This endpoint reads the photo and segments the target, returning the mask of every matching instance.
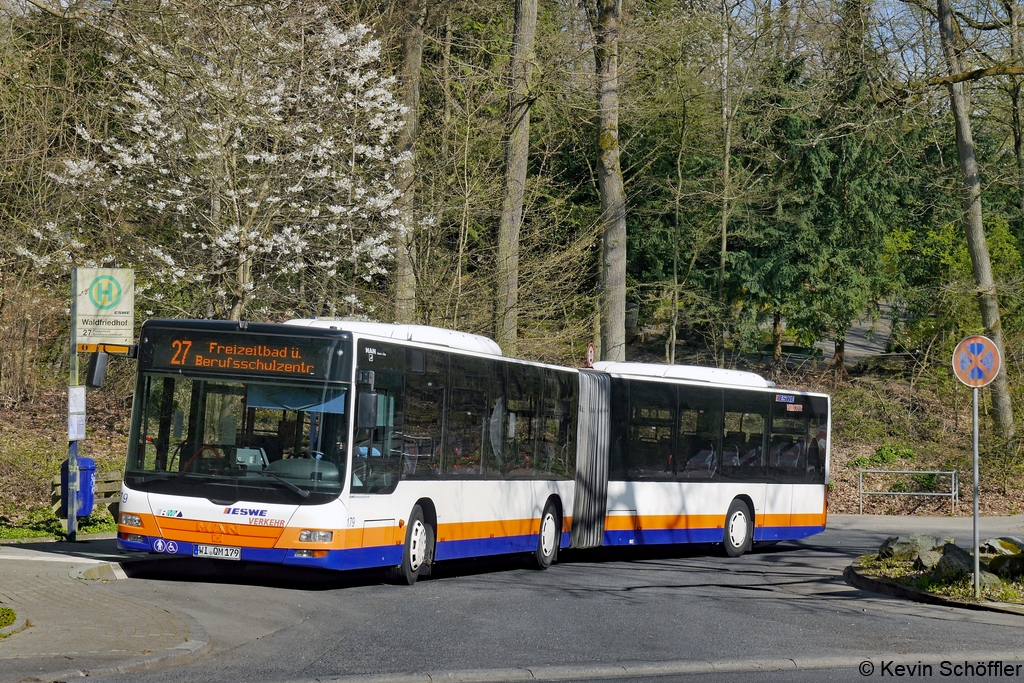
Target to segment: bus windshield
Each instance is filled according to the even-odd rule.
[[[206,497],[217,502],[231,502],[242,499],[262,502],[321,503],[339,496],[344,481],[347,458],[347,386],[337,386],[203,379],[147,373],[142,377],[137,429],[138,438],[126,467],[126,483],[133,488],[155,492]]]

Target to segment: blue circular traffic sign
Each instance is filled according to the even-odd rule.
[[[952,362],[954,373],[961,382],[972,388],[979,388],[987,385],[993,381],[1000,371],[1001,365],[1001,357],[998,348],[992,340],[980,335],[975,335],[963,339],[954,350]]]

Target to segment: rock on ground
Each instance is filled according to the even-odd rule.
[[[951,537],[943,538],[928,536],[912,532],[908,537],[902,537],[892,536],[887,538],[879,548],[879,559],[892,558],[901,561],[916,562],[921,552],[941,550],[947,544],[951,544],[955,542]]]
[[[1016,555],[1021,553],[1024,548],[1024,543],[1019,539],[1009,537],[990,538],[980,544],[980,550],[982,553],[999,555]]]
[[[917,559],[914,562],[913,569],[921,571],[919,570],[929,571],[938,563],[942,556],[941,552],[934,550],[924,550],[919,552]]]
[[[990,570],[997,575],[1007,580],[1015,580],[1024,578],[1024,554],[1019,553],[1014,555],[1001,555],[993,559],[989,565]]]
[[[947,583],[953,583],[965,577],[973,577],[974,567],[974,558],[971,553],[951,543],[947,543],[943,548],[942,556],[932,569],[931,578],[934,582]],[[1002,584],[1000,578],[991,572],[982,569],[980,579],[982,588],[996,587]]]

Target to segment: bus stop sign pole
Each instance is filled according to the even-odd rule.
[[[998,347],[987,337],[976,335],[965,338],[959,342],[953,353],[952,364],[955,376],[964,384],[972,388],[973,398],[973,524],[974,590],[976,599],[981,598],[980,579],[979,489],[979,438],[978,389],[991,383],[1001,370],[1001,357]]]

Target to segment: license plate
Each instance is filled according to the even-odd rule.
[[[213,546],[197,544],[193,546],[193,556],[197,557],[221,559],[234,560],[240,560],[240,547]]]

